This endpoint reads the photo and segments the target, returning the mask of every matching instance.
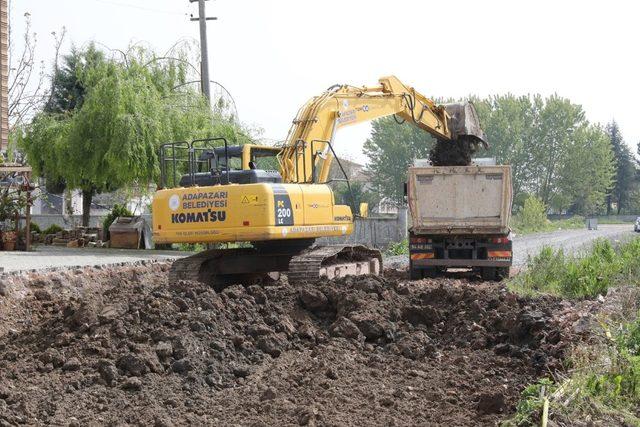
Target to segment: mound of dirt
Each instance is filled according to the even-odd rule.
[[[479,146],[479,142],[470,138],[460,137],[459,139],[451,141],[437,139],[434,147],[430,150],[429,158],[433,166],[466,166],[471,164],[473,155],[478,151]]]
[[[375,277],[348,278],[311,285],[288,286],[285,281],[269,287],[232,286],[219,293],[199,283],[184,282],[168,285],[165,264],[153,264],[31,276],[4,283],[3,316],[12,327],[0,335],[0,421],[11,424],[177,424],[308,425],[321,424],[411,424],[427,422],[449,425],[493,425],[513,411],[521,389],[547,369],[557,369],[573,333],[558,322],[557,314],[568,307],[553,299],[531,300],[515,296],[497,285],[476,285],[449,279],[411,283]]]

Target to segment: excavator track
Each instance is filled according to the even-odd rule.
[[[291,255],[285,251],[260,251],[253,248],[237,248],[235,249],[212,249],[178,260],[173,263],[169,273],[169,280],[171,284],[182,280],[191,281],[197,281],[211,285],[216,289],[220,289],[232,284],[259,284],[267,280],[277,279],[274,273],[286,270]]]
[[[382,257],[380,251],[359,245],[351,245],[319,246],[310,248],[280,245],[268,247],[228,249],[212,249],[178,260],[173,263],[169,273],[170,284],[180,281],[197,281],[209,284],[219,289],[235,283],[256,284],[276,278],[276,273],[283,272],[287,274],[290,283],[315,281],[322,277],[333,278],[351,275],[382,274]]]
[[[382,256],[380,251],[360,245],[337,245],[333,246],[320,246],[312,248],[299,255],[292,257],[287,274],[290,283],[315,281],[323,277],[330,279],[351,275],[362,275],[369,274],[380,275],[382,271]]]

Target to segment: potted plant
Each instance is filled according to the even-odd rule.
[[[2,242],[3,249],[8,251],[15,250],[15,248],[18,236],[16,232],[16,218],[19,214],[20,210],[26,207],[26,197],[22,194],[14,189],[7,187],[0,191],[0,226],[3,226],[3,230],[0,239]]]

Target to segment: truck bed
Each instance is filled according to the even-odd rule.
[[[407,195],[411,216],[410,231],[415,234],[444,234],[485,235],[508,234],[512,199],[511,166],[473,166],[437,167],[413,167],[409,169]]]

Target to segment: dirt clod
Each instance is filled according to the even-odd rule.
[[[505,399],[503,394],[499,392],[494,392],[490,393],[484,393],[480,395],[477,407],[479,412],[486,414],[493,414],[501,412],[505,407]]]

